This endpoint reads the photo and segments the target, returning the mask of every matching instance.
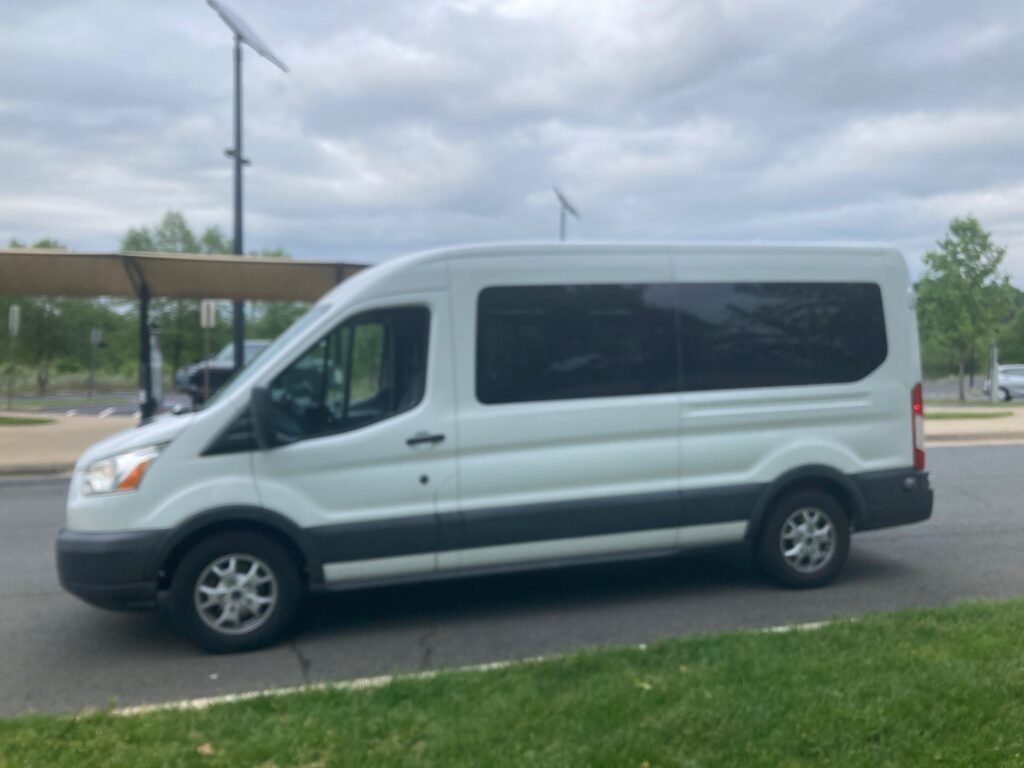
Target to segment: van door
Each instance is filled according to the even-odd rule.
[[[459,552],[441,553],[439,568],[475,568],[672,546],[679,521],[678,472],[678,409],[671,274],[668,256],[600,253],[476,258],[451,262],[453,315],[461,319],[454,327],[459,441],[459,527],[454,533]]]
[[[437,514],[454,509],[455,443],[448,302],[445,292],[430,292],[361,307],[302,354],[269,385],[277,430],[287,444],[253,454],[253,469],[260,495],[266,508],[289,515],[307,529],[320,554],[327,581],[382,578],[434,571],[438,540]]]

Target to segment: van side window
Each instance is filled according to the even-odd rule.
[[[648,394],[674,391],[677,387],[673,285],[664,284],[630,284],[626,285],[569,285],[490,287],[481,290],[478,300],[476,391],[479,402],[488,404]]]
[[[888,353],[881,292],[877,283],[765,283],[693,283],[678,285],[680,347],[683,391],[843,383],[861,380],[883,363]]]
[[[324,336],[273,381],[269,390],[278,431],[294,440],[353,430],[411,409],[422,401],[426,376],[429,321],[429,311],[423,307],[399,307],[366,312],[351,318]]]

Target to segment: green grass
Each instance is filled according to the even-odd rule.
[[[782,634],[738,633],[663,641],[645,649],[601,650],[487,672],[451,672],[429,679],[399,679],[380,689],[312,691],[218,706],[200,711],[165,711],[127,718],[104,713],[73,717],[32,716],[0,722],[0,766],[446,766],[651,766],[866,766],[1024,766],[1024,600],[1001,603],[971,603],[945,609],[912,611],[842,622],[817,630]]]
[[[924,417],[928,420],[994,419],[1013,415],[1012,411],[977,410],[973,411],[952,411],[930,412],[926,409]]]
[[[70,409],[88,405],[119,405],[134,401],[123,398],[111,398],[98,395],[91,401],[85,397],[77,398],[45,398],[26,400],[13,400],[11,410],[23,412],[32,412],[42,409],[57,408]],[[6,407],[6,400],[0,400],[0,405]]]
[[[985,400],[972,400],[960,401],[956,399],[926,399],[925,404],[926,411],[929,406],[954,406],[960,408],[978,408],[983,409],[987,408],[1014,409],[1024,406],[1024,402],[1016,401],[1000,401],[995,403]]]
[[[19,426],[42,425],[52,423],[54,419],[48,418],[12,416],[0,416],[0,426]]]

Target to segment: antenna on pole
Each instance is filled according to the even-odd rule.
[[[567,218],[567,214],[571,215],[577,220],[582,220],[578,211],[570,202],[567,198],[557,187],[552,187],[553,191],[559,203],[559,241],[565,241],[566,237]]]

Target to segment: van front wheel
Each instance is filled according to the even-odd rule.
[[[805,490],[786,495],[774,505],[756,543],[756,555],[760,564],[771,577],[783,585],[796,588],[810,588],[824,586],[834,579],[845,563],[849,551],[850,535],[848,518],[842,507],[833,496],[819,490]]]
[[[293,624],[302,592],[298,566],[288,552],[272,539],[259,533],[226,533],[213,535],[201,541],[186,553],[174,573],[171,585],[171,609],[176,624],[188,638],[206,650],[219,653],[254,650],[273,644],[286,634]]]

